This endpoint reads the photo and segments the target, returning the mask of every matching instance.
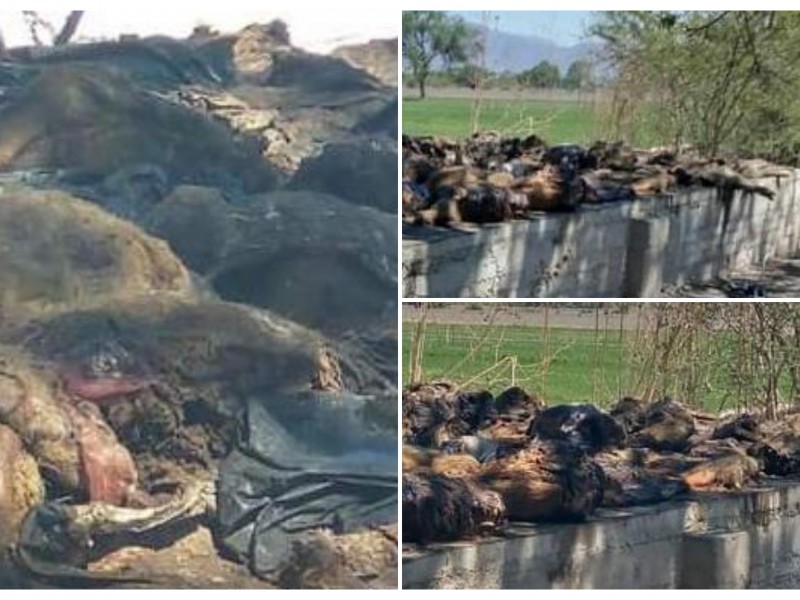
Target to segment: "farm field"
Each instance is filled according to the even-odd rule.
[[[515,383],[540,395],[550,404],[593,401],[601,404],[616,399],[619,388],[631,375],[625,361],[625,343],[620,341],[619,330],[595,337],[595,331],[569,328],[546,328],[530,326],[504,326],[500,328],[481,325],[429,324],[425,331],[422,369],[425,382],[445,379],[461,383],[472,380],[472,384],[465,387],[491,390],[494,394]],[[403,382],[410,381],[410,355],[414,323],[403,323]],[[550,359],[547,368],[543,363],[548,355]],[[511,358],[516,360],[516,366],[512,368]],[[480,375],[495,365],[499,365],[485,374]]]
[[[508,325],[472,323],[427,323],[424,328],[421,355],[422,382],[446,380],[456,383],[467,389],[486,389],[496,394],[512,385],[518,385],[537,394],[549,404],[592,402],[601,406],[608,406],[624,395],[640,396],[645,382],[640,374],[641,356],[636,356],[648,342],[640,338],[641,333],[631,326],[630,320],[620,329],[618,319],[613,318],[607,322],[601,320],[597,328],[586,319],[584,328],[578,327],[578,320],[566,326]],[[699,397],[692,402],[697,407],[713,412],[732,407],[737,393],[730,380],[725,358],[732,348],[730,340],[720,337],[709,342],[709,346],[718,358],[712,369],[699,369],[695,375],[703,381]],[[411,381],[411,364],[418,323],[406,320],[403,325],[402,377],[405,386]],[[682,382],[658,376],[659,383],[678,385]],[[788,392],[789,380],[783,379],[780,384],[782,391]]]
[[[594,109],[590,104],[572,101],[497,98],[490,98],[483,101],[478,129],[497,131],[505,135],[526,135],[534,133],[545,139],[549,144],[566,143],[586,143],[596,139],[597,119]],[[422,100],[414,98],[403,98],[403,133],[409,135],[439,135],[462,139],[471,134],[471,120],[472,100],[468,98],[434,98]]]

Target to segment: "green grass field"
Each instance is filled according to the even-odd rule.
[[[577,102],[563,102],[540,100],[489,100],[484,101],[481,111],[479,130],[493,130],[508,135],[524,135],[536,133],[550,144],[572,142],[590,142],[596,139],[596,117],[591,106]],[[410,135],[439,135],[457,138],[465,137],[471,134],[470,125],[472,100],[468,99],[434,98],[425,99],[403,98],[403,133]]]
[[[525,326],[496,328],[492,330],[490,341],[480,344],[486,328],[481,326],[429,324],[426,329],[423,359],[423,380],[431,381],[443,378],[459,382],[467,381],[508,357],[515,357],[517,361],[514,377],[517,384],[535,391],[552,404],[582,401],[592,401],[602,404],[617,398],[632,377],[626,357],[626,351],[617,331],[596,336],[594,331],[570,329],[550,329],[548,338],[543,328]],[[478,377],[470,387],[490,390],[497,393],[512,384],[512,367],[508,358],[504,364],[484,376]],[[412,324],[403,324],[403,379],[406,383],[410,377],[409,359]],[[549,366],[545,367],[542,362],[546,356],[550,356]]]
[[[550,404],[588,402],[606,406],[625,394],[640,395],[642,380],[633,358],[634,331],[549,328],[549,335],[544,328],[533,326],[446,325],[429,323],[425,329],[422,368],[422,381],[447,380],[458,383],[469,389],[487,389],[496,394],[514,383],[536,393]],[[694,401],[707,410],[718,411],[725,400],[733,403],[734,393],[726,371],[726,359],[730,343],[721,338],[712,342],[712,353],[716,357],[717,365],[698,372],[704,382],[701,396]],[[410,382],[411,342],[415,323],[403,323],[403,382]],[[682,381],[674,376],[670,381],[659,380],[659,385],[680,385]],[[513,373],[510,357],[514,357],[517,365]],[[550,356],[546,367],[544,358]]]

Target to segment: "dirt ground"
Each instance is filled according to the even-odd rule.
[[[507,326],[544,326],[546,321],[552,328],[579,329],[594,329],[597,317],[594,305],[589,303],[582,307],[550,304],[545,318],[545,306],[525,306],[490,303],[486,303],[452,303],[441,306],[434,306],[429,309],[428,321],[432,323],[473,325],[488,324],[491,320],[494,325]],[[614,326],[618,327],[619,307],[624,305],[612,303],[602,303],[599,315],[601,328],[605,326],[606,318],[613,319]],[[415,322],[422,317],[422,303],[406,302],[403,306],[403,322]],[[628,305],[629,313],[622,325],[627,329],[635,329],[637,325],[637,316],[640,305]],[[491,319],[496,306],[497,314]],[[646,311],[646,307],[642,307],[642,315]]]
[[[766,297],[781,298],[795,298],[800,297],[800,258],[769,261],[763,269],[755,267],[739,270],[731,274],[730,279],[739,279],[755,282],[763,287]],[[667,297],[686,298],[725,298],[726,294],[718,285],[712,284],[705,285],[688,285],[667,291]]]
[[[208,528],[200,526],[193,532],[169,546],[159,549],[137,546],[127,546],[105,556],[90,567],[93,572],[108,573],[144,580],[143,585],[147,586],[154,585],[158,587],[204,589],[258,589],[273,588],[270,584],[252,575],[246,567],[220,558],[214,546],[212,535]]]
[[[187,531],[177,531],[171,536],[162,537],[161,543],[129,544],[107,554],[89,566],[90,571],[128,580],[119,586],[128,588],[205,589],[274,589],[276,585],[254,576],[246,566],[228,560],[220,555],[210,529],[202,523],[195,523],[194,528]],[[322,560],[323,554],[304,554],[298,559],[301,573],[281,581],[280,587],[327,589],[394,589],[398,578],[397,557],[397,525],[340,536],[320,533],[318,539],[327,543],[317,547],[334,549],[333,558]]]

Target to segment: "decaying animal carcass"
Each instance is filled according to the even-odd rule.
[[[608,448],[620,447],[625,442],[625,432],[616,420],[601,410],[591,405],[562,405],[546,409],[536,416],[529,427],[528,434],[533,439],[567,442],[572,445],[588,452],[595,452]]]
[[[17,549],[0,573],[22,572],[15,585],[139,584],[141,575],[175,575],[170,586],[206,585],[237,564],[218,555],[239,558],[244,582],[302,585],[394,586],[396,569],[396,346],[396,229],[389,214],[359,204],[369,204],[394,213],[392,198],[382,197],[396,172],[396,90],[341,58],[311,54],[292,46],[285,23],[276,22],[230,35],[205,34],[186,41],[158,37],[83,44],[33,52],[20,48],[4,57],[0,106],[0,420],[0,460],[17,470],[19,480],[0,476],[0,541]],[[190,502],[192,486],[214,482],[200,503]],[[196,553],[194,534],[207,536]]]
[[[622,426],[626,434],[630,434],[643,428],[646,422],[647,416],[647,407],[645,403],[638,399],[630,397],[623,397],[609,410],[609,414]]]
[[[137,488],[137,471],[128,450],[120,444],[115,434],[105,422],[98,407],[75,396],[69,396],[60,386],[59,380],[42,368],[34,368],[14,351],[0,348],[0,421],[15,431],[42,469],[45,477],[59,494],[66,494],[79,500],[108,502],[121,505],[130,501]]]
[[[2,447],[10,463],[29,456],[45,480],[48,500],[62,499],[71,510],[57,513],[67,520],[76,515],[71,509],[85,503],[133,510],[159,508],[175,500],[166,490],[196,481],[210,481],[236,470],[220,463],[279,426],[289,438],[340,439],[332,446],[295,443],[289,457],[271,452],[251,461],[250,472],[280,463],[303,474],[261,489],[265,499],[283,497],[317,477],[330,486],[312,498],[295,497],[287,506],[306,517],[295,533],[328,528],[339,534],[356,534],[361,528],[391,524],[396,513],[385,508],[396,505],[396,462],[395,337],[388,331],[371,331],[359,336],[341,335],[334,341],[260,309],[212,301],[200,302],[189,273],[164,243],[144,234],[134,226],[64,194],[14,189],[4,192],[0,212],[0,234],[16,243],[4,245],[3,291],[0,297],[0,422],[22,443],[24,454],[13,444]],[[291,561],[294,532],[285,532],[282,558],[271,567],[261,565],[257,574],[280,584],[281,573]],[[227,506],[224,541],[234,547],[244,538],[233,534],[258,513],[239,514]],[[19,527],[12,489],[1,500],[8,500],[8,543]],[[245,562],[248,549],[274,543],[262,528],[238,555]],[[374,450],[373,473],[365,476],[357,457]],[[225,483],[228,496],[250,483],[241,478]],[[363,427],[375,436],[342,438],[341,433]],[[47,574],[46,556],[39,553],[34,573]],[[274,410],[258,413],[257,402],[268,402]],[[221,512],[208,522],[222,528]],[[317,433],[309,430],[312,415],[317,419]],[[298,413],[280,413],[285,402]],[[242,436],[245,422],[252,428],[251,436]],[[328,520],[316,518],[322,506]],[[41,481],[30,476],[32,490]],[[73,568],[86,568],[83,557]],[[50,503],[41,506],[47,518]],[[99,514],[117,517],[114,511]]]
[[[624,448],[598,453],[593,456],[593,460],[602,469],[604,476],[604,485],[602,506],[615,508],[651,504],[671,499],[687,491],[687,486],[678,475],[687,461],[680,459],[665,459],[656,452],[641,448]]]
[[[425,447],[441,448],[447,443],[458,447],[466,437],[490,438],[511,443],[522,442],[526,437],[526,431],[532,418],[542,410],[543,404],[541,400],[528,394],[520,388],[510,388],[496,397],[487,391],[470,392],[456,389],[449,384],[443,382],[412,387],[403,393],[403,437],[409,443]]]
[[[10,568],[11,556],[9,552],[18,536],[25,517],[32,508],[45,500],[45,487],[40,475],[36,460],[25,448],[22,441],[13,429],[4,425],[0,425],[0,458],[3,462],[3,467],[0,471],[0,585],[5,586],[14,584]]]
[[[189,297],[193,290],[191,279],[187,270],[164,242],[147,235],[133,225],[109,214],[89,203],[58,191],[38,191],[14,187],[3,191],[0,201],[0,262],[0,313],[3,317],[0,326],[8,322],[107,303],[134,295],[161,292]]]
[[[761,439],[760,423],[754,415],[747,413],[743,413],[720,421],[713,429],[712,437],[716,439],[722,439],[731,438],[740,441],[747,441],[756,442]]]
[[[205,277],[216,293],[224,299],[266,308],[311,328],[336,336],[347,330],[363,331],[372,328],[394,326],[396,318],[396,231],[396,220],[389,214],[364,206],[357,206],[330,195],[305,191],[280,192],[248,198],[248,202],[232,205],[219,190],[194,186],[177,187],[148,217],[146,227],[153,234],[167,241],[186,264]]]
[[[170,498],[156,506],[133,508],[100,502],[78,505],[54,502],[38,505],[29,512],[22,523],[17,541],[12,551],[17,568],[25,575],[48,584],[75,585],[82,586],[92,582],[105,585],[127,583],[143,584],[156,582],[130,576],[89,572],[85,569],[90,560],[126,543],[135,543],[137,536],[184,524],[203,516],[213,508],[213,484],[208,481],[188,482]]]
[[[757,460],[740,451],[732,451],[726,455],[703,463],[694,467],[683,475],[683,480],[689,489],[698,490],[713,488],[726,488],[738,490],[743,488],[759,474],[760,466]]]
[[[458,479],[440,475],[421,473],[403,474],[402,490],[403,543],[419,543],[423,544],[434,541],[455,540],[482,532],[490,531],[503,521],[505,511],[502,499],[499,494],[484,487],[469,479]]]
[[[7,338],[26,352],[24,360],[11,353],[1,369],[0,419],[26,440],[40,465],[47,466],[46,477],[75,499],[133,508],[158,507],[169,501],[164,485],[183,488],[197,481],[209,482],[219,477],[219,510],[213,518],[222,542],[244,561],[253,547],[281,547],[284,552],[270,551],[270,562],[259,560],[251,565],[260,577],[278,583],[292,561],[294,539],[301,546],[314,529],[329,529],[339,534],[353,534],[360,528],[389,525],[396,515],[396,401],[384,374],[369,363],[336,351],[335,344],[297,325],[260,310],[222,303],[199,304],[164,297],[136,300],[113,307],[65,314],[7,333]],[[244,528],[265,509],[276,517],[273,525],[261,514],[260,527],[244,536]],[[262,495],[262,510],[233,499],[244,493],[252,500],[254,493]],[[254,491],[252,477],[261,471],[264,482]],[[292,527],[279,506],[296,516]],[[309,485],[315,490],[306,496],[298,491]],[[42,570],[43,556],[37,555],[37,569]]]
[[[487,490],[496,493],[503,506],[503,518],[510,521],[565,522],[586,519],[599,508],[618,508],[651,504],[708,492],[732,494],[762,481],[762,475],[783,476],[800,474],[800,417],[789,415],[772,422],[750,413],[721,418],[691,409],[667,397],[650,403],[625,396],[606,412],[589,405],[572,405],[544,408],[521,388],[510,388],[487,404],[487,392],[465,392],[447,384],[417,385],[404,393],[405,435],[409,442],[425,441],[428,447],[406,446],[403,451],[404,507],[413,526],[406,541],[423,543],[450,540],[491,532],[503,534],[498,522],[486,521],[482,526],[469,507],[483,515]],[[501,421],[516,414],[525,414],[523,430]],[[485,415],[472,422],[478,427],[468,432],[462,415]],[[424,510],[431,520],[427,530],[420,520]]]
[[[644,427],[634,432],[630,443],[660,450],[674,450],[679,451],[686,448],[690,438],[695,432],[695,425],[694,418],[684,407],[667,397],[650,405],[645,412]]]
[[[498,493],[505,503],[507,517],[511,520],[532,521],[567,521],[582,520],[593,513],[602,502],[603,490],[603,474],[599,467],[579,450],[563,443],[552,443],[538,442],[508,456],[486,464],[478,478],[487,488]]]
[[[725,193],[737,190],[773,199],[776,191],[762,180],[772,178],[778,182],[793,172],[763,161],[703,159],[691,148],[637,150],[619,142],[597,142],[587,148],[573,144],[562,144],[549,147],[540,138],[506,138],[493,133],[481,133],[462,141],[431,137],[415,138],[404,136],[403,141],[404,177],[404,218],[407,223],[458,226],[463,223],[485,223],[527,218],[532,211],[556,211],[571,210],[583,203],[616,202],[669,194],[682,187],[701,186],[715,188]]]

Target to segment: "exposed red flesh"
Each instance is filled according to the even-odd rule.
[[[81,474],[81,483],[88,496],[90,501],[98,501],[123,506],[137,486],[137,472],[133,459],[128,451],[117,439],[114,433],[97,414],[83,408],[66,404],[66,408],[74,425],[80,448]]]
[[[95,402],[102,402],[137,392],[149,386],[150,382],[146,380],[124,377],[108,377],[94,378],[71,372],[62,375],[65,391],[71,396]]]

